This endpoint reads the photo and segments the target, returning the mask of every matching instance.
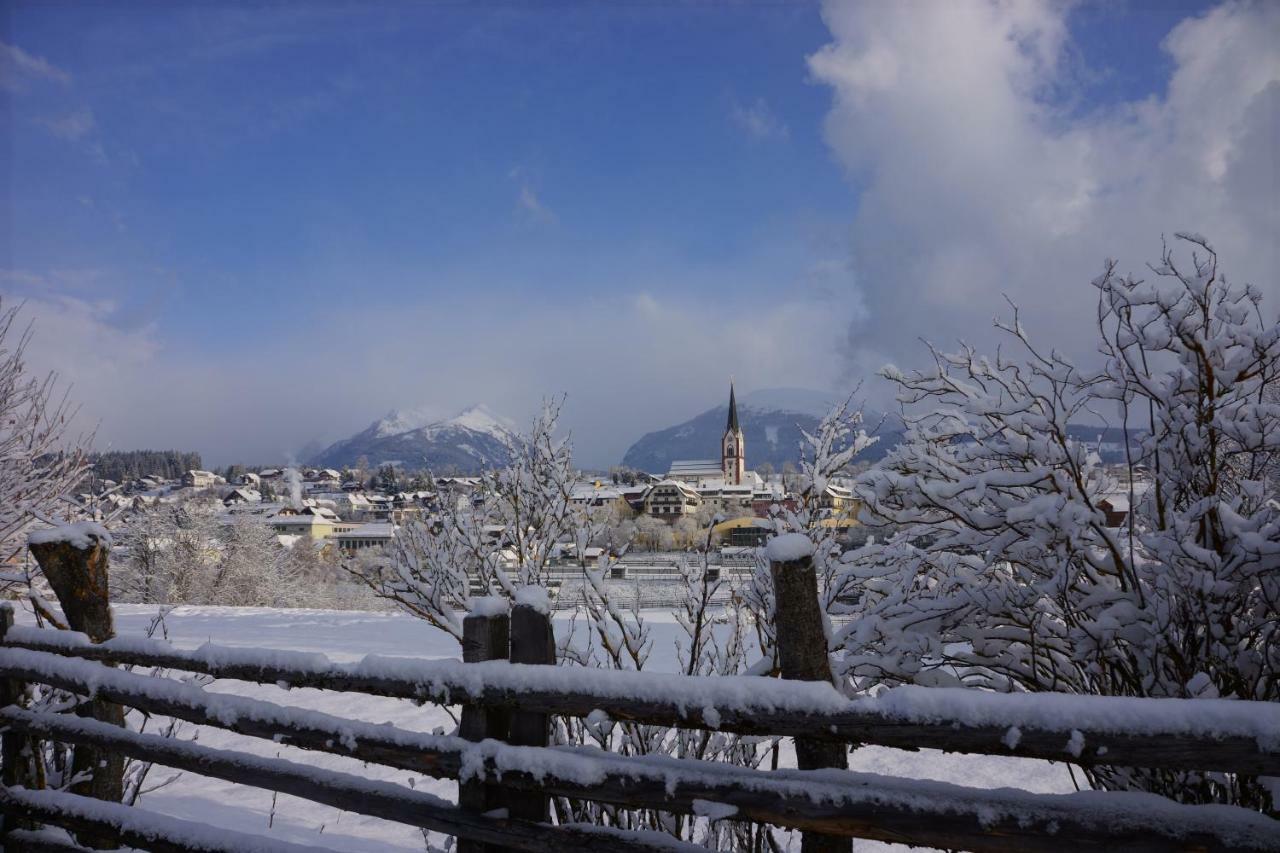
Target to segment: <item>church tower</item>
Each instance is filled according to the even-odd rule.
[[[734,388],[731,380],[728,420],[722,443],[722,469],[726,484],[741,485],[745,475],[745,445],[743,433],[739,425]]]

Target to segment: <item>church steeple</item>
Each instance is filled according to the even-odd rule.
[[[745,445],[743,433],[739,424],[734,387],[731,379],[731,384],[728,416],[722,444],[722,470],[726,484],[741,485],[745,475]]]

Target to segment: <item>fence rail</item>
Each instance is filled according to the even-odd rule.
[[[1280,822],[1238,807],[1181,805],[1150,794],[1103,792],[1052,795],[981,789],[842,770],[847,744],[874,744],[1101,764],[1280,776],[1280,706],[1270,703],[991,694],[959,689],[901,688],[875,698],[848,700],[831,687],[820,623],[809,617],[806,563],[774,567],[779,606],[791,614],[782,663],[785,681],[758,677],[708,678],[546,666],[552,659],[550,615],[530,605],[470,615],[465,620],[464,662],[370,658],[354,664],[335,664],[323,656],[214,646],[184,652],[161,642],[114,638],[97,644],[84,634],[13,626],[11,610],[0,610],[0,681],[11,703],[1,708],[5,785],[0,787],[6,849],[76,851],[89,839],[165,851],[246,849],[230,835],[77,794],[24,789],[13,778],[23,745],[42,740],[74,744],[99,756],[131,757],[458,837],[460,850],[643,851],[699,849],[661,833],[550,823],[548,796],[801,830],[804,851],[848,849],[851,837],[975,851],[1146,850],[1280,851]],[[130,731],[107,719],[32,712],[11,704],[25,683],[40,683],[93,699],[92,709],[127,707],[299,748],[460,781],[458,805],[406,787],[298,763]],[[623,756],[580,747],[547,747],[548,715],[597,718],[602,713],[616,721],[796,739],[800,770],[758,770],[693,759]],[[197,672],[220,678],[393,697],[465,707],[459,736],[432,735],[344,718],[119,669],[131,665]],[[76,832],[76,845],[21,824],[36,820]],[[291,851],[297,847],[255,838],[255,849]]]
[[[1231,700],[1193,700],[1068,696],[1060,694],[992,694],[961,688],[897,688],[876,699],[848,700],[828,685],[731,676],[697,679],[677,675],[558,668],[532,671],[496,660],[477,665],[452,661],[367,658],[357,664],[337,664],[320,655],[242,649],[208,644],[195,651],[180,651],[162,642],[118,638],[99,645],[74,632],[14,627],[0,649],[0,669],[31,681],[35,672],[13,659],[9,649],[25,649],[105,663],[167,668],[260,683],[324,689],[447,704],[465,703],[582,717],[599,710],[614,720],[752,735],[802,737],[834,742],[1047,759],[1082,765],[1102,764],[1280,776],[1280,704]]]

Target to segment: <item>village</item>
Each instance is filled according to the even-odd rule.
[[[676,460],[662,474],[626,469],[595,473],[581,471],[567,486],[566,505],[594,519],[593,535],[581,550],[569,534],[552,543],[545,560],[548,586],[561,607],[573,607],[582,596],[583,569],[605,568],[609,582],[624,587],[633,599],[649,607],[671,606],[676,600],[682,568],[695,561],[738,583],[746,582],[757,565],[757,551],[777,529],[777,521],[807,504],[812,528],[820,529],[839,553],[864,545],[870,532],[860,524],[852,471],[824,479],[820,494],[801,494],[793,467],[781,473],[752,471],[735,391],[731,384],[719,458]],[[440,526],[444,515],[462,513],[475,520],[485,542],[505,570],[518,569],[519,557],[505,525],[487,515],[486,473],[440,476],[387,464],[372,472],[365,464],[344,468],[230,466],[221,473],[194,468],[177,477],[146,475],[120,482],[89,477],[93,490],[77,497],[87,508],[115,519],[116,561],[129,564],[133,547],[154,551],[174,550],[179,534],[159,535],[140,520],[168,508],[199,507],[212,525],[225,531],[247,524],[268,533],[276,548],[317,568],[325,584],[355,566],[368,566],[391,557],[399,534],[408,525]],[[1126,517],[1130,493],[1141,494],[1147,485],[1141,475],[1132,483],[1124,466],[1116,466],[1116,487],[1099,502],[1108,526],[1119,529]],[[726,586],[715,599],[721,604],[731,592]],[[479,579],[472,579],[477,593],[483,592]]]
[[[434,476],[428,471],[404,471],[388,464],[373,472],[358,468],[270,467],[251,470],[232,465],[222,473],[194,468],[177,477],[146,475],[123,482],[89,477],[93,491],[80,493],[78,500],[118,519],[117,560],[129,559],[130,519],[160,508],[191,502],[216,507],[222,525],[248,521],[272,532],[280,548],[312,550],[318,558],[334,564],[359,557],[369,559],[394,542],[398,530],[412,522],[432,523],[445,507],[485,516],[484,476]],[[561,575],[576,568],[608,565],[612,580],[669,581],[689,553],[743,573],[754,567],[754,549],[763,544],[773,530],[772,517],[798,507],[797,478],[790,472],[764,475],[750,468],[735,392],[731,386],[725,431],[716,458],[674,461],[664,474],[615,469],[612,473],[584,473],[570,486],[566,502],[601,521],[598,537],[579,554],[573,542],[557,543],[549,565]],[[822,520],[845,549],[861,543],[851,479],[836,478],[826,484],[817,501]],[[515,562],[502,537],[503,525],[489,524],[486,532],[507,566]]]

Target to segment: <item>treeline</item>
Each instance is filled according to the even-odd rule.
[[[89,455],[95,477],[120,482],[146,476],[157,476],[167,478],[178,478],[189,470],[203,468],[200,453],[171,450],[131,450],[127,451],[110,451]]]

